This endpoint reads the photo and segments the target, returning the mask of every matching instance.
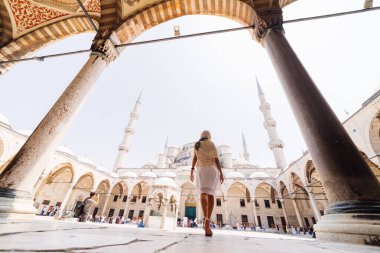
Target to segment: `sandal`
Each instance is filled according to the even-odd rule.
[[[213,233],[210,227],[210,219],[206,218],[205,218],[204,222],[205,236],[212,237]]]

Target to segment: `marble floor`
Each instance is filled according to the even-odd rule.
[[[134,225],[101,224],[60,221],[32,220],[34,221],[8,221],[2,220],[0,224],[0,252],[111,252],[115,253],[120,252],[154,253],[158,252],[183,253],[205,252],[210,253],[237,252],[274,253],[297,252],[320,253],[380,253],[380,247],[335,243],[319,241],[305,235],[286,235],[274,233],[247,231],[214,230],[214,236],[210,238],[202,236],[202,229],[180,228],[174,231],[168,231],[145,228],[138,228]]]

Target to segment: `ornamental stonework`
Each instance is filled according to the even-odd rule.
[[[30,0],[8,0],[9,5],[10,5],[15,23],[16,23],[17,33],[20,33],[26,30],[46,22],[63,16],[68,15],[68,14],[41,6],[35,4]]]
[[[55,19],[74,14],[75,13],[81,11],[81,9],[75,0],[7,0],[11,9],[12,13],[16,26],[16,33],[19,34],[39,25],[49,22]],[[100,4],[100,0],[82,0],[85,7],[88,12],[93,12],[100,13],[101,9]]]

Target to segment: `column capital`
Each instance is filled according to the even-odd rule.
[[[257,41],[263,44],[263,41],[268,33],[269,32],[274,29],[283,31],[283,20],[282,9],[278,6],[276,6],[269,9],[263,10],[255,10],[254,33]]]
[[[112,33],[110,37],[105,39],[97,35],[95,38],[91,48],[92,51],[91,54],[96,55],[100,57],[107,62],[107,64],[115,60],[120,54],[119,50],[115,47],[116,43],[120,44],[120,41],[117,36],[116,33]]]

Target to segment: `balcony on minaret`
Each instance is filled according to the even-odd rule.
[[[132,119],[136,119],[137,121],[138,117],[139,117],[137,112],[133,111],[130,113],[130,118]]]
[[[284,146],[284,145],[283,141],[279,140],[273,140],[268,143],[268,147],[272,150],[276,148],[283,148]]]
[[[119,149],[120,151],[124,151],[128,152],[129,150],[129,148],[125,145],[121,145],[123,144],[119,145]]]
[[[264,128],[267,129],[270,127],[276,127],[276,121],[273,119],[271,118],[267,120],[263,123]]]
[[[270,111],[271,107],[269,103],[266,102],[266,103],[261,104],[259,107],[259,108],[262,113],[265,109],[265,111]]]
[[[125,128],[125,132],[127,133],[134,134],[135,132],[136,131],[132,128],[130,127],[126,127],[128,128]]]

